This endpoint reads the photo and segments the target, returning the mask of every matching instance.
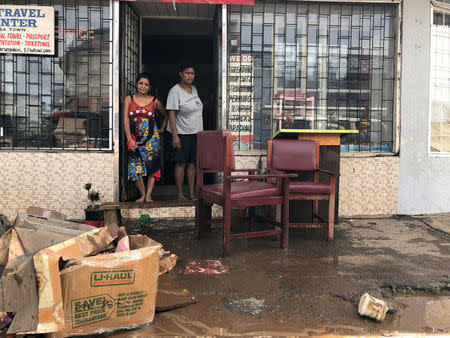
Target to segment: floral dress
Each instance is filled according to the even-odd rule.
[[[159,130],[154,120],[155,112],[155,98],[148,104],[143,107],[139,106],[132,97],[129,108],[130,129],[131,137],[135,139],[138,147],[134,152],[128,146],[128,180],[135,181],[141,179],[145,176],[150,175],[154,176],[158,181],[161,176],[161,151]]]

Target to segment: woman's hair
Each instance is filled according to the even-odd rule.
[[[148,80],[150,85],[151,85],[150,76],[148,73],[143,72],[139,74],[136,79],[136,83],[138,83],[140,79],[144,78]]]
[[[194,65],[189,63],[184,63],[186,64],[182,64],[178,66],[178,71],[181,72],[185,71],[186,69],[191,68],[195,69]]]

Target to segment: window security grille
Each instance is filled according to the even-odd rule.
[[[373,151],[377,152],[392,151],[394,135],[394,101],[396,25],[396,6],[383,4],[347,4],[279,1],[255,1],[255,6],[230,6],[228,13],[228,35],[229,39],[228,54],[228,128],[239,138],[234,147],[241,150],[263,149],[276,131],[282,128],[303,129],[359,129],[359,133],[343,138],[342,151]]]
[[[4,129],[0,136],[0,149],[46,149],[109,150],[109,140],[112,123],[109,119],[111,107],[110,93],[111,89],[111,65],[110,50],[112,43],[110,36],[112,25],[109,0],[78,1],[70,0],[10,1],[0,0],[0,5],[30,5],[53,6],[55,10],[55,56],[43,56],[12,54],[0,54],[0,127]]]

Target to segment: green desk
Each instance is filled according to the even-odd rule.
[[[319,165],[321,168],[340,173],[340,154],[341,136],[348,134],[356,134],[359,130],[325,130],[303,129],[281,129],[274,135],[273,139],[288,139],[311,140],[318,142],[320,145],[320,155]],[[312,213],[312,201],[290,201],[290,221],[295,222],[308,222],[312,221],[310,216]],[[339,187],[339,175],[336,180],[336,191],[335,224],[338,220]],[[328,202],[319,201],[319,215],[328,215]],[[312,180],[312,173],[307,173],[297,178],[300,180]],[[319,181],[327,182],[325,177],[321,177]]]

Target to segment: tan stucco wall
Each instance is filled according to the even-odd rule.
[[[390,215],[398,213],[398,192],[399,170],[399,156],[380,156],[376,157],[346,156],[341,157],[340,168],[339,209],[339,216],[344,217],[360,215]]]
[[[52,209],[66,214],[69,219],[84,219],[84,208],[88,205],[87,192],[84,188],[84,183],[91,182],[93,189],[99,190],[103,196],[102,200],[113,201],[114,181],[113,172],[114,164],[114,153],[79,152],[75,153],[63,152],[56,152],[0,151],[0,213],[6,215],[10,221],[14,221],[18,211],[25,211],[28,206],[32,205],[48,209]]]

